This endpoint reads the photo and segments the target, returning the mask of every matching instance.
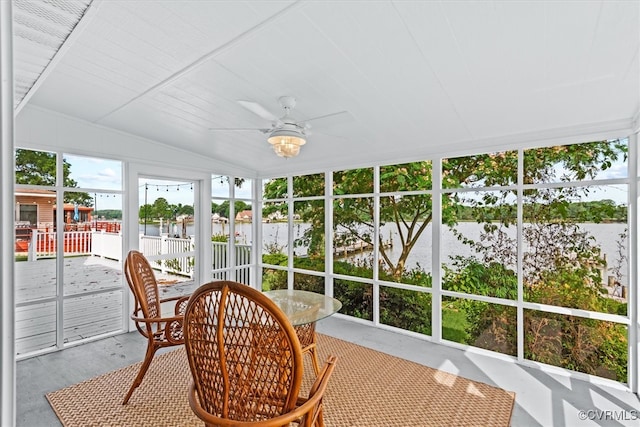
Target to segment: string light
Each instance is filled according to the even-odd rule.
[[[175,184],[152,184],[146,183],[139,186],[140,188],[144,187],[145,191],[148,191],[151,187],[155,185],[157,193],[158,192],[160,191],[160,187],[165,187],[165,191],[167,192],[172,191],[173,188],[175,188],[175,191],[180,191],[180,188],[184,186],[184,187],[188,186],[190,190],[194,191],[193,190],[193,182],[189,182],[191,183]]]

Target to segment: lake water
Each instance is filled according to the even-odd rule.
[[[618,249],[619,235],[624,232],[627,226],[621,223],[599,224],[588,223],[579,225],[584,230],[589,232],[600,246],[603,254],[607,257],[609,268],[613,267],[619,258]],[[432,249],[432,226],[429,224],[408,258],[407,268],[413,268],[419,264],[425,271],[431,271]],[[454,233],[447,228],[443,228],[443,232],[440,238],[441,253],[445,256],[444,262],[448,263],[448,255],[452,254],[465,256],[473,254],[472,249],[458,240]],[[286,249],[288,239],[288,228],[286,223],[262,223],[263,246],[275,244]],[[397,260],[400,254],[401,247],[399,235],[395,229],[395,224],[386,224],[382,229],[383,240],[390,240],[394,242],[393,247],[387,251],[392,260]],[[481,229],[477,223],[469,222],[462,222],[455,227],[466,237],[476,240],[479,238]],[[252,244],[251,223],[236,223],[236,238],[238,243]],[[310,225],[303,223],[295,223],[293,229],[294,239],[300,237]],[[212,224],[213,234],[228,234],[229,229],[228,224]],[[147,224],[147,235],[159,235],[158,226]],[[627,284],[627,265],[626,261],[622,263],[623,282]],[[297,246],[294,250],[297,255],[306,255],[306,250]],[[187,226],[187,234],[193,234],[193,226]],[[144,225],[140,225],[140,233],[143,233]],[[511,226],[511,231],[515,237],[515,228]],[[172,228],[173,232],[179,233],[178,228]],[[613,275],[612,271],[608,271],[605,275]],[[628,242],[624,240],[625,252]]]

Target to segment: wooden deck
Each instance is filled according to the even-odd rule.
[[[64,343],[71,342],[106,333],[119,331],[125,328],[122,312],[122,308],[125,292],[129,292],[120,262],[97,257],[82,256],[65,258],[63,263],[64,275],[64,295],[63,299],[64,325]],[[56,296],[56,259],[43,259],[35,261],[15,262],[16,328],[16,354],[23,354],[55,346],[57,309]],[[190,293],[194,284],[189,278],[155,272],[160,286],[161,297]]]

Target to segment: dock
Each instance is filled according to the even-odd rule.
[[[373,251],[375,245],[365,241],[361,240],[353,244],[341,246],[333,248],[333,257],[347,257],[354,254],[367,252]],[[391,240],[389,240],[382,243],[383,249],[392,248],[393,244]]]

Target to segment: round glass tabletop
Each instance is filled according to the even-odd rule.
[[[277,290],[267,291],[263,293],[272,300],[286,315],[289,319],[292,325],[297,326],[318,321],[335,313],[341,309],[342,304],[339,300],[325,295],[307,291],[283,289],[284,290]]]

